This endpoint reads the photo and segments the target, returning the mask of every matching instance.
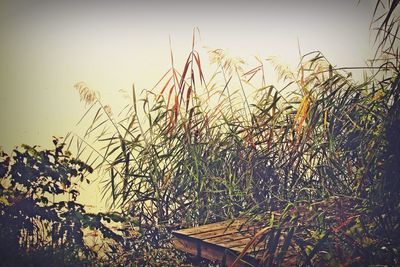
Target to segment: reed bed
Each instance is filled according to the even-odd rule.
[[[399,1],[378,1],[372,26],[377,26],[377,54],[364,69],[364,81],[352,80],[351,68],[336,68],[318,51],[302,55],[297,69],[293,71],[271,61],[283,84],[280,88],[266,84],[264,60],[258,60],[259,65],[248,68],[241,59],[228,57],[221,49],[209,50],[210,62],[216,69],[209,79],[205,75],[203,61],[196,49],[194,33],[193,44],[182,69],[178,70],[171,50],[171,67],[151,90],[143,90],[140,94],[133,86],[131,94],[131,101],[117,117],[110,110],[90,88],[82,82],[75,86],[82,98],[90,107],[82,120],[91,122],[83,138],[73,135],[69,137],[70,144],[76,142],[79,148],[91,148],[95,165],[107,173],[103,194],[111,200],[113,206],[120,208],[139,234],[130,240],[133,250],[130,255],[134,260],[144,250],[155,259],[165,260],[182,257],[171,249],[169,244],[170,230],[233,218],[244,217],[263,222],[266,227],[256,235],[238,259],[255,243],[265,243],[263,264],[267,266],[280,265],[316,265],[399,264],[399,177],[400,87],[398,41],[398,18],[395,14]],[[91,142],[102,145],[102,149],[95,149]],[[248,91],[257,91],[251,96]],[[271,214],[280,214],[275,219]]]

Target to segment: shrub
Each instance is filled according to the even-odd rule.
[[[53,141],[55,148],[51,150],[41,150],[24,144],[21,149],[14,149],[12,156],[0,151],[0,264],[4,266],[75,266],[86,265],[96,260],[97,252],[90,249],[84,238],[84,229],[96,229],[100,231],[104,238],[109,238],[117,242],[123,242],[122,238],[104,225],[104,221],[121,220],[116,214],[91,214],[86,212],[84,206],[76,201],[79,192],[78,188],[79,184],[85,182],[89,183],[85,176],[93,171],[92,167],[77,159],[73,158],[69,152],[65,150],[65,144],[55,137]]]

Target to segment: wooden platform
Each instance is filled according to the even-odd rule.
[[[243,218],[239,220],[231,220],[176,231],[172,232],[174,236],[173,241],[174,246],[178,249],[199,257],[213,261],[217,261],[225,265],[230,266],[235,260],[255,234],[259,230],[261,229],[261,225],[254,224],[246,222]],[[257,266],[259,262],[258,257],[264,249],[261,245],[251,247],[243,258],[234,265],[236,266]]]

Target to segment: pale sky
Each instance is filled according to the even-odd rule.
[[[375,1],[363,0],[358,4],[357,0],[302,0],[194,1],[164,1],[160,0],[132,1],[89,1],[23,0],[0,0],[0,79],[1,83],[0,100],[0,145],[8,152],[16,145],[24,143],[48,147],[51,143],[51,135],[62,136],[74,128],[85,109],[72,85],[82,80],[92,88],[99,91],[104,101],[116,107],[121,100],[119,89],[130,90],[133,82],[138,89],[151,88],[169,67],[169,35],[172,41],[172,46],[179,69],[190,50],[193,27],[199,27],[202,36],[196,46],[201,50],[203,46],[226,49],[233,55],[248,59],[256,55],[266,58],[270,56],[279,56],[282,61],[294,66],[298,63],[298,41],[303,54],[315,50],[320,50],[335,66],[363,66],[366,59],[371,58],[373,41],[369,29]],[[208,58],[203,58],[203,64],[207,65]],[[267,77],[273,77],[273,73],[267,73]]]
[[[104,100],[115,105],[120,99],[118,89],[130,90],[132,83],[139,89],[150,88],[169,67],[169,35],[172,40],[172,45],[178,64],[182,65],[190,48],[193,27],[199,27],[202,39],[197,43],[200,49],[204,46],[229,50],[230,54],[248,59],[257,54],[264,58],[278,55],[284,62],[294,65],[298,63],[298,39],[303,53],[320,49],[336,66],[360,66],[371,54],[372,39],[368,30],[375,1],[365,0],[358,4],[357,0],[258,1],[175,1],[84,1],[0,0],[0,29],[1,35],[0,50],[1,66],[0,117],[2,128],[0,132],[0,145],[8,151],[15,145],[23,143],[45,145],[50,144],[52,134],[59,136],[72,129],[85,109],[73,87],[76,82],[84,81],[93,89],[99,90]]]

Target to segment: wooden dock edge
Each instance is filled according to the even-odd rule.
[[[192,255],[206,259],[214,262],[218,262],[225,266],[230,266],[235,260],[239,254],[235,251],[210,243],[197,239],[186,236],[176,232],[171,232],[174,236],[172,239],[172,243],[176,249],[183,251]],[[258,261],[254,258],[246,255],[242,259],[242,260],[236,263],[234,267],[242,267],[257,266],[259,265]]]

